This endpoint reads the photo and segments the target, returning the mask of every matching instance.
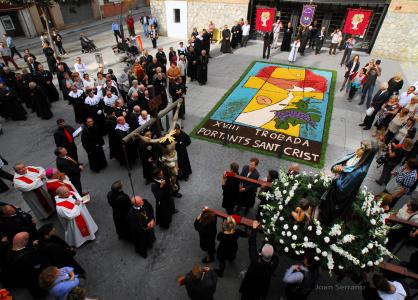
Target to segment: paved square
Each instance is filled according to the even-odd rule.
[[[194,139],[188,149],[193,171],[189,181],[181,183],[183,197],[175,202],[180,212],[173,217],[172,225],[169,230],[156,229],[157,241],[148,258],[144,259],[135,253],[132,245],[117,239],[112,218],[112,212],[106,200],[106,195],[115,180],[122,180],[126,193],[131,194],[127,172],[114,160],[109,160],[108,168],[99,174],[94,173],[87,168],[82,175],[83,188],[91,192],[92,200],[88,208],[99,227],[97,239],[78,249],[76,257],[88,274],[87,287],[90,296],[105,300],[121,299],[172,300],[188,300],[185,289],[177,285],[176,278],[188,272],[204,255],[199,246],[199,237],[193,226],[194,219],[205,205],[221,210],[222,192],[220,183],[221,175],[228,167],[230,162],[237,161],[242,167],[255,153]],[[183,124],[186,133],[195,128],[244,72],[250,63],[262,55],[262,42],[251,40],[247,47],[238,49],[232,54],[220,54],[214,44],[209,66],[208,83],[205,87],[189,82],[186,100],[186,119]],[[63,100],[53,103],[54,120],[42,121],[31,113],[27,121],[1,121],[5,132],[0,137],[1,154],[12,164],[21,161],[29,165],[55,167],[53,132],[56,128],[55,119],[64,117],[70,125],[74,126],[73,109]],[[337,82],[324,169],[328,169],[337,159],[354,150],[362,139],[371,137],[370,131],[364,131],[358,126],[365,114],[365,106],[361,107],[347,101],[345,92],[338,91],[343,80],[344,70],[338,66],[342,54],[328,56],[325,48],[319,56],[307,51],[306,56],[298,58],[297,65],[313,68],[338,69]],[[242,273],[248,266],[248,242],[243,238],[239,243],[237,258],[233,264],[228,264],[223,278],[218,282],[215,299],[241,299],[238,292]],[[314,300],[349,299],[361,299],[361,288],[347,278],[340,282],[323,271],[313,294],[309,297]],[[85,31],[97,42],[105,61],[106,68],[113,68],[115,74],[121,74],[124,64],[118,62],[120,55],[115,55],[108,45],[114,44],[114,37],[110,31],[111,19],[106,28],[102,25]],[[282,277],[286,268],[294,262],[286,257],[281,257],[279,266],[272,279],[268,300],[276,300],[284,293]],[[403,70],[398,61],[382,60],[383,73],[377,83],[385,82],[399,71],[403,73],[406,87],[417,79]],[[156,204],[150,188],[142,178],[142,167],[136,163],[132,172],[136,193]],[[271,156],[257,155],[260,159],[259,172],[263,178],[269,169],[286,168],[290,162]],[[72,52],[64,60],[72,67],[75,57],[80,55],[78,31],[63,38],[70,41],[66,46]],[[13,203],[29,211],[19,192],[12,189],[1,196],[1,201]],[[364,183],[373,192],[380,192],[383,188],[373,183],[381,171],[372,166]],[[90,75],[98,70],[93,54],[82,54],[82,59],[87,64]],[[286,64],[287,52],[274,51],[268,63]],[[161,36],[158,44],[167,50],[169,46],[177,47],[179,41]],[[80,162],[87,163],[87,155],[77,139]],[[55,223],[59,235],[63,236],[62,227],[55,217],[47,221]],[[25,290],[20,290],[15,299],[31,299]],[[360,52],[362,66],[372,57]],[[44,59],[38,45],[34,54]],[[408,253],[400,253],[400,260],[408,259]],[[151,50],[151,43],[148,38],[143,45]],[[317,171],[304,165],[306,171]],[[6,170],[12,172],[11,166],[5,166]],[[248,217],[255,217],[254,209]],[[40,44],[37,37],[35,43]],[[211,265],[217,267],[217,262]]]

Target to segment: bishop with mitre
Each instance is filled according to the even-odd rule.
[[[14,167],[15,172],[13,182],[15,189],[21,191],[25,201],[31,209],[35,217],[39,220],[48,218],[55,210],[53,201],[47,191],[45,184],[45,171],[43,167],[26,166],[22,163],[17,163]]]
[[[97,232],[98,228],[85,205],[80,195],[75,191],[70,191],[66,186],[62,186],[56,189],[57,194],[55,197],[56,207],[58,216],[65,230],[65,240],[70,246],[79,247],[87,241],[95,239],[95,233]]]

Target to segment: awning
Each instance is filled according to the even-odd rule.
[[[0,12],[12,12],[20,10],[26,8],[22,5],[15,5],[3,3],[0,3]]]

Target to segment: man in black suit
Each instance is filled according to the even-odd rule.
[[[28,57],[27,59],[27,63],[30,73],[36,73],[38,71],[38,67],[40,63],[34,60],[33,57]]]
[[[257,189],[258,185],[254,183],[243,181],[240,188],[240,199],[237,207],[245,207],[245,214],[249,212],[247,211],[254,206]],[[258,180],[260,175],[256,168],[258,166],[259,160],[256,158],[251,158],[248,166],[244,166],[242,170],[240,175],[247,178],[251,179]]]
[[[274,36],[272,32],[265,32],[263,36],[263,59],[265,58],[269,59],[270,54],[271,46],[273,42],[273,36]]]
[[[74,128],[66,124],[64,119],[58,119],[56,123],[57,123],[58,127],[56,131],[54,133],[54,139],[56,147],[62,147],[66,149],[67,149],[69,156],[76,160],[78,160],[77,146],[76,145],[73,136],[74,130],[75,132]]]
[[[374,96],[371,102],[369,110],[372,106],[374,108],[373,112],[369,115],[369,111],[366,115],[364,119],[363,123],[359,124],[359,126],[363,126],[363,130],[368,130],[370,129],[372,125],[376,115],[380,110],[382,106],[385,102],[389,100],[390,96],[387,89],[388,89],[388,84],[385,82],[380,85],[380,89],[379,90]]]
[[[57,169],[61,172],[67,175],[71,182],[74,186],[80,195],[82,195],[82,189],[80,177],[81,177],[81,171],[83,170],[83,166],[80,164],[73,158],[68,155],[66,148],[62,147],[58,147],[55,151],[55,155],[57,156],[56,161]]]

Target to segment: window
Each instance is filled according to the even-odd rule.
[[[174,23],[180,23],[180,9],[173,9],[174,17]]]
[[[3,26],[6,31],[10,31],[15,30],[15,27],[11,18],[9,15],[6,15],[1,17],[1,22]]]

